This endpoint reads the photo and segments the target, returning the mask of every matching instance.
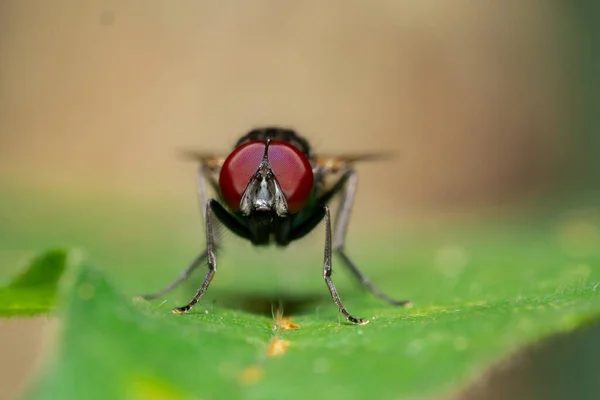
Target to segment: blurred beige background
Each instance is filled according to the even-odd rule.
[[[92,186],[170,197],[189,192],[191,166],[176,159],[176,150],[187,147],[227,151],[240,135],[256,125],[277,124],[294,127],[311,139],[317,150],[332,152],[391,149],[399,153],[396,162],[365,166],[360,191],[379,194],[358,199],[378,202],[386,210],[436,205],[458,206],[505,201],[515,195],[543,189],[565,168],[570,143],[566,122],[571,110],[564,21],[559,8],[546,1],[478,3],[466,1],[443,2],[345,1],[318,2],[240,1],[213,2],[203,1],[28,1],[0,2],[0,166],[3,175],[20,179],[86,188]]]
[[[575,107],[570,63],[573,58],[571,28],[559,3],[540,0],[491,2],[453,1],[268,1],[145,1],[5,0],[0,3],[0,185],[18,184],[62,190],[66,193],[107,193],[115,198],[158,199],[194,208],[194,167],[177,159],[176,150],[189,147],[227,152],[239,136],[257,125],[277,124],[296,128],[311,140],[317,151],[340,152],[391,150],[399,155],[394,161],[360,166],[361,183],[353,223],[391,224],[407,215],[429,215],[437,211],[465,213],[507,205],[551,193],[568,174],[572,140],[568,127]],[[10,362],[1,362],[0,398],[10,398],[19,388],[39,346],[13,347]],[[11,322],[10,333],[20,328],[31,333],[32,322]],[[5,354],[12,342],[2,338],[0,331],[0,354]]]

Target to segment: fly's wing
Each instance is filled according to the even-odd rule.
[[[314,157],[314,167],[328,173],[336,173],[350,168],[357,162],[386,160],[394,156],[390,153],[385,153],[382,152],[378,153],[363,153],[340,155],[331,156],[327,155],[319,155]]]
[[[198,162],[203,168],[203,172],[211,187],[219,194],[219,188],[218,184],[221,168],[227,156],[220,155],[213,153],[193,151],[184,151],[179,154],[184,159]]]
[[[219,172],[225,160],[225,156],[212,153],[208,153],[193,151],[184,151],[180,154],[183,159],[195,161],[199,162],[208,172]]]
[[[390,153],[379,152],[377,153],[362,153],[338,155],[315,155],[312,160],[313,169],[313,173],[315,177],[317,197],[321,194],[325,193],[331,189],[347,171],[353,168],[355,163],[371,161],[377,161],[389,159],[394,155]]]

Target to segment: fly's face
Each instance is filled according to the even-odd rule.
[[[273,212],[279,217],[284,217],[299,212],[307,203],[313,190],[314,182],[312,167],[306,155],[293,145],[284,141],[270,140],[252,140],[237,147],[225,160],[221,168],[219,179],[219,188],[223,199],[232,211],[248,216],[254,212]]]

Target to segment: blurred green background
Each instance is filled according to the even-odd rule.
[[[469,2],[303,1],[290,4],[273,1],[215,3],[203,1],[162,2],[157,0],[133,2],[8,0],[0,4],[0,279],[7,278],[37,252],[54,245],[81,247],[131,294],[154,288],[175,275],[203,246],[203,230],[195,196],[195,167],[176,158],[179,149],[189,148],[227,152],[238,137],[256,125],[275,124],[294,127],[310,139],[317,150],[325,153],[391,150],[398,155],[393,161],[359,167],[361,183],[347,242],[355,254],[380,237],[387,243],[442,243],[464,229],[519,230],[520,223],[538,221],[543,229],[555,229],[566,249],[583,257],[600,249],[597,201],[600,197],[599,81],[598,5],[592,1]],[[0,331],[0,350],[15,362],[0,364],[3,395],[14,395],[38,358],[48,326],[44,321],[9,321]],[[250,261],[277,275],[281,291],[295,287],[289,270],[277,267],[299,252],[314,252],[315,266],[322,257],[321,236],[317,235],[272,259],[231,238],[230,249],[240,245]],[[247,275],[238,264],[218,271],[224,280]],[[302,282],[309,282],[318,271],[291,267]]]

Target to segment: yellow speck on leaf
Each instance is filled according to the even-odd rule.
[[[284,353],[287,349],[291,341],[287,340],[283,340],[276,337],[275,337],[268,343],[267,355],[271,357],[280,355]]]
[[[196,397],[191,397],[185,394],[171,384],[155,377],[144,374],[133,377],[128,383],[126,387],[126,398],[133,400],[181,400],[196,399]]]
[[[263,378],[264,374],[264,370],[258,365],[254,364],[244,369],[239,375],[239,379],[242,383],[249,384],[255,383],[259,381]]]
[[[275,322],[275,328],[277,328],[280,330],[292,330],[300,328],[300,325],[295,324],[291,321],[291,317],[285,317],[278,315],[277,316]]]

